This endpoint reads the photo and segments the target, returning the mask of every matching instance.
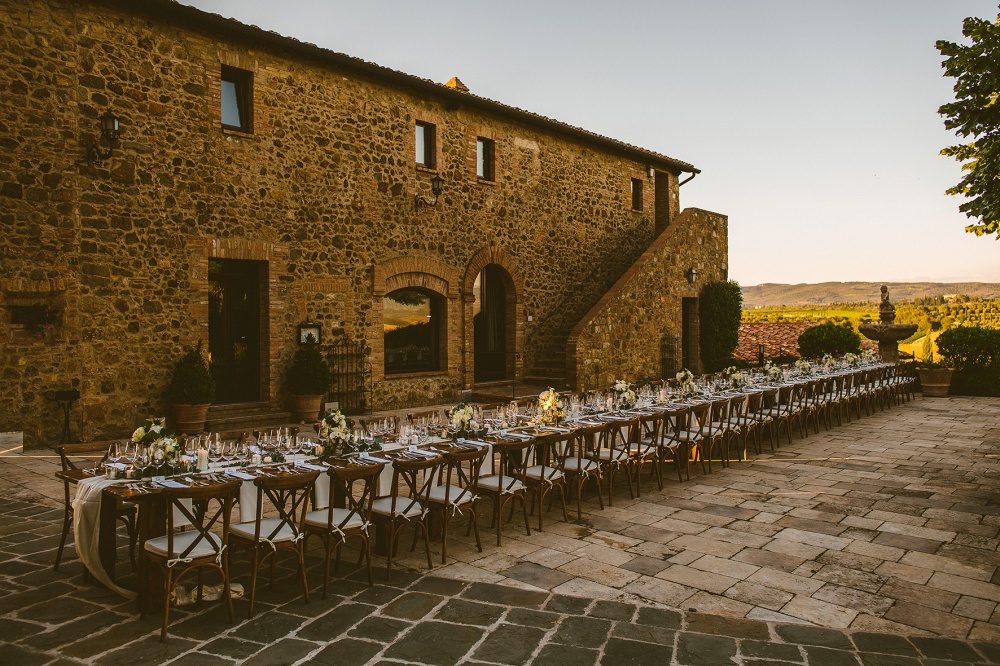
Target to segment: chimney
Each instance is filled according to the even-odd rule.
[[[457,76],[451,78],[445,85],[448,87],[459,91],[469,93],[469,89]]]

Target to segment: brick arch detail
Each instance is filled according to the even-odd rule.
[[[502,267],[510,277],[515,293],[519,295],[523,294],[523,280],[519,271],[510,256],[502,249],[494,244],[480,250],[471,258],[465,273],[463,284],[463,298],[472,298],[475,280],[484,267],[490,264],[496,264]]]
[[[428,257],[409,256],[400,257],[375,265],[374,272],[373,297],[377,299],[394,290],[406,287],[423,287],[441,294],[450,299],[458,298],[458,273],[441,262]]]
[[[421,287],[444,296],[447,300],[443,336],[446,342],[442,349],[442,369],[434,374],[453,376],[457,379],[460,372],[461,346],[461,314],[458,272],[438,260],[425,256],[402,256],[373,265],[372,300],[367,340],[371,353],[373,380],[377,382],[402,380],[409,376],[391,376],[387,378],[384,372],[383,301],[386,294],[397,289],[412,287]]]
[[[522,277],[511,256],[498,246],[492,244],[475,253],[469,261],[462,284],[463,335],[464,339],[463,370],[463,387],[470,390],[475,384],[475,341],[473,317],[474,307],[474,283],[479,274],[488,264],[495,264],[502,268],[507,275],[508,298],[507,349],[516,353],[508,363],[507,371],[508,377],[519,382],[523,376],[524,326],[525,317],[523,302],[524,287]]]

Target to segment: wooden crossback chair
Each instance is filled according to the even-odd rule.
[[[56,447],[55,451],[59,454],[63,473],[80,470],[70,457],[79,457],[83,454],[102,453],[101,462],[107,457],[107,449],[104,443],[85,443],[83,444],[63,445]],[[135,504],[131,502],[118,500],[118,505],[116,509],[116,516],[126,527],[129,537],[129,555],[132,568],[136,569],[135,550],[137,536],[136,519],[137,509]],[[67,536],[72,531],[74,518],[70,479],[63,477],[64,491],[64,516],[62,533],[54,564],[54,570],[58,570]]]

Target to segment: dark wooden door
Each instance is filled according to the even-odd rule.
[[[506,334],[507,296],[503,278],[499,273],[497,267],[491,264],[484,267],[477,280],[478,286],[477,292],[479,311],[474,317],[474,365],[475,381],[480,382],[503,380],[507,378],[506,347]]]
[[[217,386],[216,404],[261,400],[261,290],[266,281],[266,262],[222,259],[209,259],[209,349],[211,356],[211,370]]]

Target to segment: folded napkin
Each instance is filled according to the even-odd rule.
[[[154,482],[155,484],[165,488],[188,488],[189,485],[170,479],[165,479],[163,480]]]
[[[312,471],[325,471],[325,467],[301,461],[296,461],[295,468],[301,468],[306,469]]]
[[[541,426],[541,430],[563,434],[567,434],[573,431],[570,429],[560,427],[543,425]]]
[[[244,472],[238,470],[234,468],[230,468],[225,471],[226,475],[242,480],[247,481],[252,481],[256,478],[254,475]]]
[[[373,456],[366,452],[362,452],[359,457],[364,460],[376,462],[381,463],[390,463],[391,461],[387,459],[379,457]]]

